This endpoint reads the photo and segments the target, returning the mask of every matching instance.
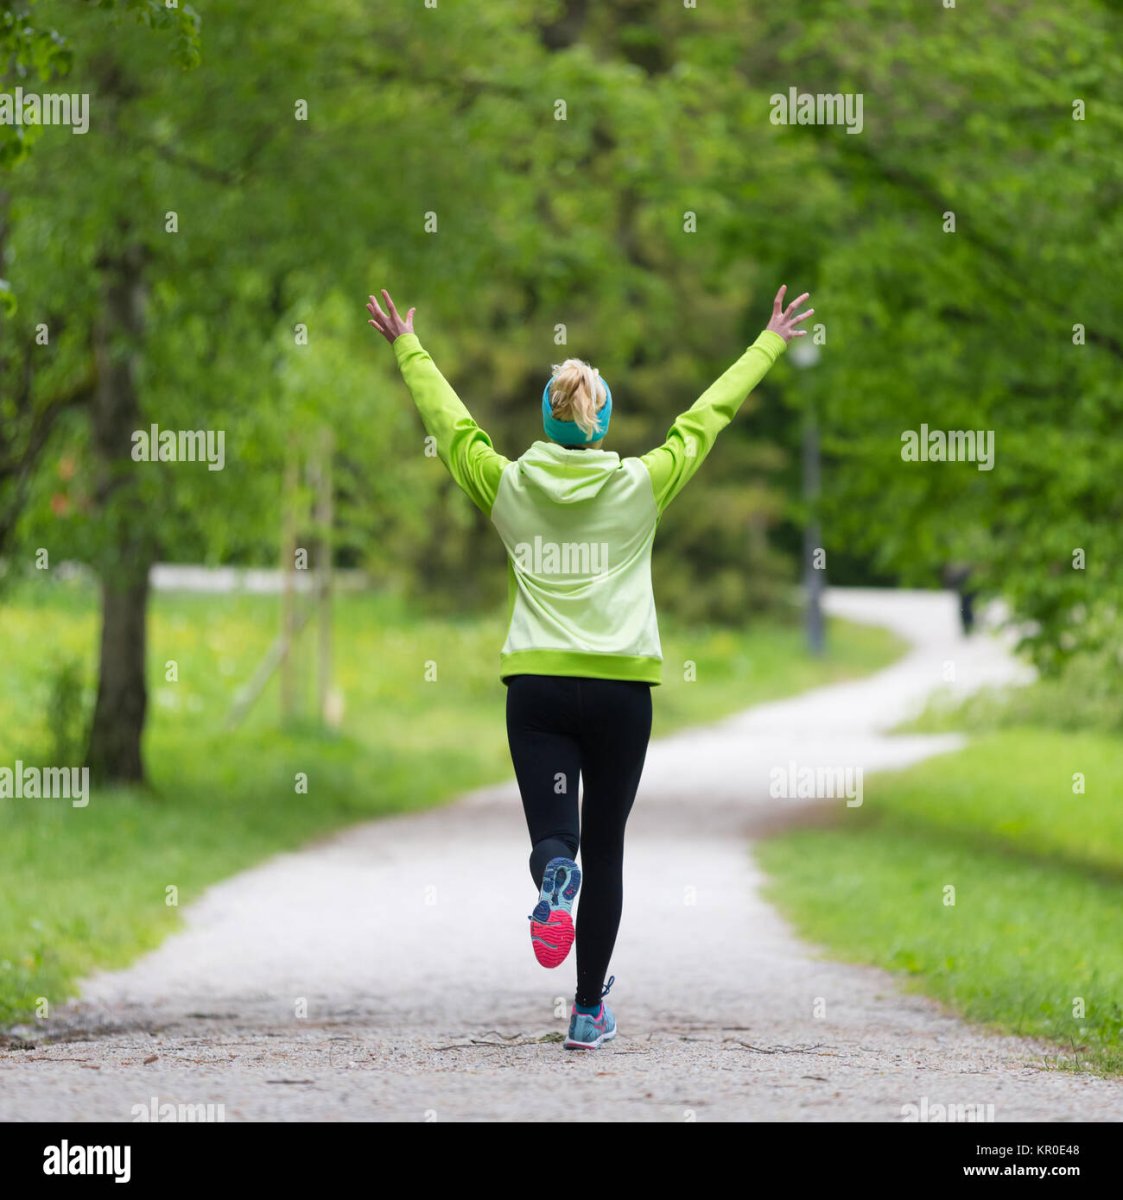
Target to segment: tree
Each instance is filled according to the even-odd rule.
[[[818,125],[788,129],[784,135],[811,142],[844,196],[842,204],[821,209],[811,227],[822,252],[818,300],[831,334],[819,375],[829,453],[824,515],[835,544],[867,552],[875,566],[927,586],[949,560],[971,562],[975,584],[1010,601],[1037,664],[1046,670],[1119,634],[1109,619],[1121,579],[1118,424],[1123,402],[1113,381],[1120,363],[1118,296],[1104,269],[1123,243],[1117,143],[1123,107],[1110,85],[1121,69],[1119,8],[1086,0],[1061,13],[1045,2],[1024,5],[1013,31],[1000,4],[911,13],[882,2],[855,11],[835,3],[779,16],[777,33],[790,47],[784,69],[806,89],[863,93],[866,127],[861,137]],[[993,469],[971,462],[919,463],[902,460],[902,439],[922,427],[994,435]]]

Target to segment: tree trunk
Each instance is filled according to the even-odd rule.
[[[145,776],[141,745],[147,706],[145,674],[146,652],[146,612],[148,585],[146,569],[144,578],[125,581],[108,578],[102,579],[102,623],[98,690],[87,758],[92,777],[100,782],[143,783]]]
[[[131,460],[132,434],[142,427],[136,373],[143,326],[143,251],[135,244],[128,244],[99,260],[103,289],[101,311],[94,332],[97,384],[92,407],[93,443],[96,460],[98,505],[102,538],[96,564],[101,581],[102,623],[98,688],[87,757],[92,777],[100,782],[144,782],[142,742],[147,707],[146,668],[146,623],[150,568],[155,558],[153,532],[139,484],[138,470],[160,468]]]

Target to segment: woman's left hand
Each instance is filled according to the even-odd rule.
[[[389,315],[382,309],[374,295],[370,296],[367,308],[374,318],[367,322],[376,328],[388,341],[392,345],[399,336],[406,333],[413,333],[413,315],[416,309],[410,308],[404,321],[399,315],[390,295],[386,289],[382,289],[381,293],[389,311]]]

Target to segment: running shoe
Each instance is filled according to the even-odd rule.
[[[614,1015],[602,999],[599,1012],[595,1014],[582,1013],[577,1010],[575,1002],[572,1008],[568,1034],[564,1043],[565,1049],[595,1049],[616,1036],[617,1028]],[[603,988],[602,997],[608,993],[615,979],[614,975]]]
[[[553,968],[559,966],[568,955],[574,940],[574,929],[571,910],[581,882],[581,871],[572,859],[557,857],[549,861],[545,869],[539,901],[529,918],[532,945],[538,962],[544,967]]]

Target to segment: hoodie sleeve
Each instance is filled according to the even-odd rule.
[[[491,515],[501,476],[509,460],[493,449],[489,436],[481,429],[422,346],[416,334],[406,333],[395,339],[393,346],[400,371],[420,414],[427,433],[435,439],[437,453],[457,484],[486,515]]]
[[[766,329],[735,363],[687,410],[675,420],[663,445],[642,456],[641,460],[650,474],[658,513],[661,515],[698,469],[721,432],[733,418],[750,392],[754,389],[787,346],[783,337]]]

